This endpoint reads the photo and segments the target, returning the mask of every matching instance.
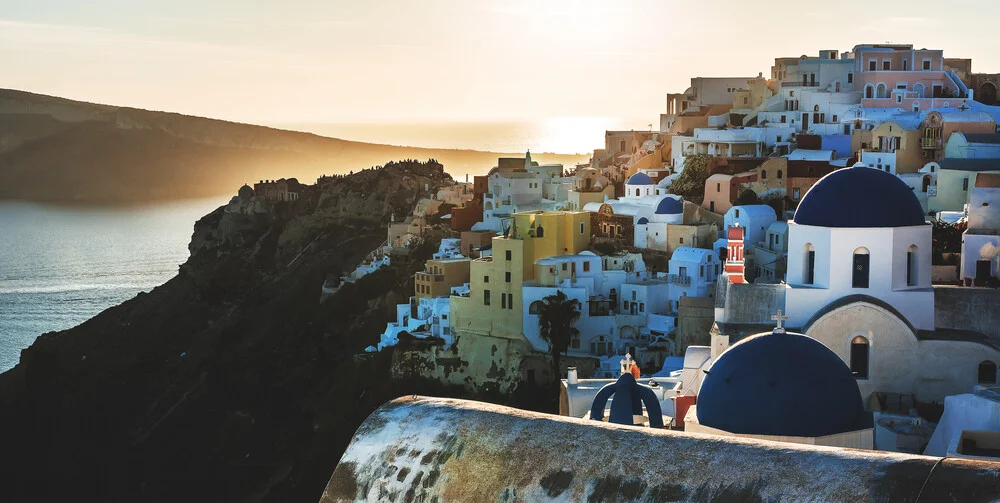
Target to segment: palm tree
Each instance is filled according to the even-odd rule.
[[[554,295],[550,295],[542,299],[542,304],[538,310],[540,335],[542,339],[548,342],[553,360],[553,374],[557,380],[560,373],[560,353],[566,353],[573,337],[580,333],[573,325],[580,315],[581,304],[578,300],[569,298],[560,290]]]

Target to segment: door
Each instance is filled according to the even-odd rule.
[[[852,288],[869,288],[869,271],[870,255],[866,253],[855,253],[853,257],[853,275]]]
[[[809,114],[807,113],[803,113],[802,116],[802,123],[801,127],[803,131],[807,129],[808,129],[809,119]]]
[[[977,260],[976,265],[976,274],[975,278],[976,282],[983,282],[987,281],[991,276],[991,260]]]

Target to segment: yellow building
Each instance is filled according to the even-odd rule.
[[[414,276],[414,293],[418,299],[428,297],[445,297],[450,295],[450,288],[460,286],[469,282],[471,259],[464,257],[446,259],[428,260],[425,266],[425,271],[417,272]]]
[[[470,293],[466,296],[452,296],[451,301],[451,329],[457,336],[468,335],[491,336],[501,338],[522,338],[523,307],[522,302],[522,282],[534,279],[534,260],[555,255],[580,253],[590,245],[590,213],[585,211],[532,211],[512,214],[509,236],[495,236],[492,241],[492,256],[472,260],[470,270]]]
[[[922,154],[921,136],[922,132],[913,127],[906,127],[894,121],[887,121],[876,128],[872,133],[872,141],[870,147],[862,151],[860,161],[871,167],[897,174],[916,173],[926,162]]]

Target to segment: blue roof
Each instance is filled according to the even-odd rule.
[[[679,214],[683,213],[683,203],[675,197],[665,196],[659,202],[655,211],[656,214]]]
[[[636,173],[629,178],[626,182],[627,185],[652,185],[653,183],[650,177],[643,173]]]
[[[794,222],[798,224],[824,227],[865,228],[896,227],[926,225],[926,219],[919,201],[911,188],[894,175],[877,169],[865,167],[854,167],[836,170],[823,177],[805,194],[794,215]]]
[[[851,156],[852,152],[852,136],[850,135],[836,134],[838,135],[821,135],[821,150],[834,150],[836,158],[846,158]]]
[[[836,354],[821,343],[804,335],[777,332],[756,335],[743,340],[729,348],[713,364],[705,377],[698,397],[697,414],[699,422],[703,425],[739,434],[816,437],[864,429],[872,426],[870,413],[865,412],[858,385],[849,368]]]

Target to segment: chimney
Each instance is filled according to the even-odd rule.
[[[725,266],[725,272],[731,284],[745,284],[744,238],[745,229],[737,224],[728,228],[728,251]]]
[[[577,385],[579,381],[578,376],[577,367],[568,367],[567,384],[572,385]]]

